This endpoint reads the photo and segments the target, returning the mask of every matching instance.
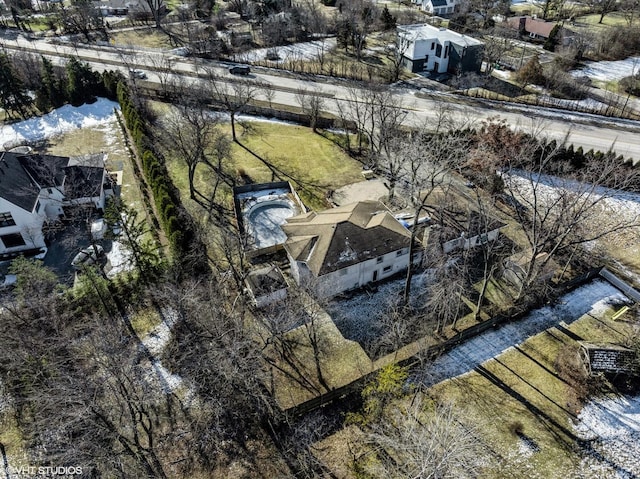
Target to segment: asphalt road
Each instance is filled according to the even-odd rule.
[[[436,123],[444,107],[454,119],[474,123],[498,116],[513,126],[538,136],[544,135],[559,140],[566,138],[576,146],[581,146],[586,150],[593,149],[604,151],[611,149],[625,156],[640,161],[640,122],[614,119],[579,113],[541,108],[534,108],[498,102],[465,98],[448,94],[438,94],[420,95],[414,90],[396,88],[394,92],[400,104],[407,112],[404,122],[408,125],[417,126]],[[20,49],[59,58],[74,55],[91,64],[94,69],[119,69],[125,72],[133,68],[147,71],[149,81],[158,82],[168,75],[178,75],[192,82],[196,80],[197,73],[205,62],[153,51],[122,49],[106,46],[97,48],[77,47],[53,43],[47,40],[29,40],[19,35],[0,38],[0,45],[9,49]],[[295,92],[301,89],[321,92],[327,97],[324,110],[337,115],[337,102],[348,97],[348,83],[316,76],[313,80],[292,76],[283,76],[266,69],[253,69],[250,78],[272,85],[275,94],[271,100],[274,105],[298,106]],[[222,63],[209,62],[205,64],[223,78],[232,81],[236,77],[228,73],[228,66]]]

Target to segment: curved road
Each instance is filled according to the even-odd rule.
[[[408,112],[403,123],[414,126],[435,123],[444,107],[454,119],[473,123],[489,118],[499,116],[515,127],[539,136],[543,135],[560,140],[567,138],[570,142],[587,150],[591,148],[602,151],[613,149],[619,154],[640,160],[640,121],[621,120],[546,108],[532,108],[511,104],[466,98],[445,94],[416,95],[416,91],[396,88],[394,92],[400,105]],[[120,69],[124,71],[134,68],[146,70],[150,80],[157,82],[168,75],[179,75],[193,82],[202,62],[160,52],[103,47],[71,46],[64,44],[56,44],[46,40],[29,40],[20,35],[8,38],[6,33],[0,40],[0,45],[7,49],[17,49],[46,55],[53,58],[74,55],[90,63],[97,69]],[[301,89],[320,92],[336,101],[326,101],[323,109],[337,115],[337,101],[348,98],[348,83],[318,76],[312,80],[283,76],[269,69],[259,68],[249,77],[271,85],[275,93],[271,100],[274,105],[298,106],[295,92]],[[231,81],[236,77],[228,73],[227,64],[216,62],[207,63],[222,78]]]

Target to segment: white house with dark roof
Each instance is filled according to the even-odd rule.
[[[47,155],[0,152],[0,258],[6,258],[22,252],[36,252],[46,247],[42,229],[46,222],[55,220],[63,216],[65,207],[80,205],[89,205],[96,208],[104,208],[105,200],[105,186],[107,175],[104,165],[106,154],[75,158]]]
[[[420,6],[422,10],[432,15],[443,16],[451,15],[459,10],[460,0],[412,0],[413,4]]]
[[[427,24],[415,24],[398,27],[397,31],[398,51],[402,53],[403,59],[403,66],[413,72],[451,73],[456,74],[466,72],[480,72],[484,49],[484,43],[476,39],[442,27],[437,27]]]
[[[291,265],[291,274],[298,284],[311,284],[319,295],[330,296],[374,282],[384,279],[407,268],[409,263],[409,250],[412,234],[394,218],[383,204],[377,201],[363,201],[319,212],[311,212],[289,218],[282,228],[287,236],[284,246]],[[414,257],[414,261],[419,261],[420,252]]]

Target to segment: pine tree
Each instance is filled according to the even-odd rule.
[[[63,87],[59,78],[55,73],[51,60],[41,56],[42,64],[42,83],[36,93],[36,105],[40,111],[47,111],[62,106],[67,100],[66,92]]]
[[[17,75],[14,70],[10,60],[6,54],[0,54],[0,107],[4,109],[8,117],[11,118],[13,113],[17,112],[20,117],[25,117],[32,102],[31,98],[28,95],[23,83]]]
[[[382,20],[384,30],[391,30],[396,28],[396,17],[391,14],[386,4],[382,10],[381,18],[381,22]]]
[[[68,79],[67,90],[69,101],[72,105],[77,106],[95,101],[95,94],[103,90],[100,75],[93,71],[87,63],[80,62],[77,58],[71,57],[66,67]]]

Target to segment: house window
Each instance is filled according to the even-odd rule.
[[[10,212],[6,212],[4,213],[0,213],[0,227],[3,227],[12,226],[16,224]]]
[[[383,273],[387,273],[387,272],[391,271],[392,267],[391,265],[387,266],[383,268]]]
[[[431,45],[431,50],[434,50],[435,46],[435,42],[432,42]]]
[[[37,214],[38,213],[40,212],[41,204],[39,200],[37,200],[34,210]]]
[[[436,48],[436,56],[440,58],[441,58],[442,50],[442,45],[438,44]]]
[[[21,234],[19,233],[13,233],[15,234],[1,235],[0,239],[6,248],[10,248],[22,246],[26,244]]]
[[[384,258],[384,256],[380,256],[382,257],[378,257],[377,260],[377,264],[379,264],[383,262]]]
[[[344,276],[347,275],[348,271],[348,267],[346,268],[340,269],[339,272],[340,276]]]
[[[49,195],[53,194],[53,192],[52,188],[47,188],[48,194],[51,194]]]
[[[448,57],[449,49],[449,45],[447,45],[446,47],[445,45],[444,56],[443,58],[447,58]]]
[[[404,249],[399,250],[396,252],[396,256],[399,257],[403,255],[407,254],[407,250],[403,248]]]

